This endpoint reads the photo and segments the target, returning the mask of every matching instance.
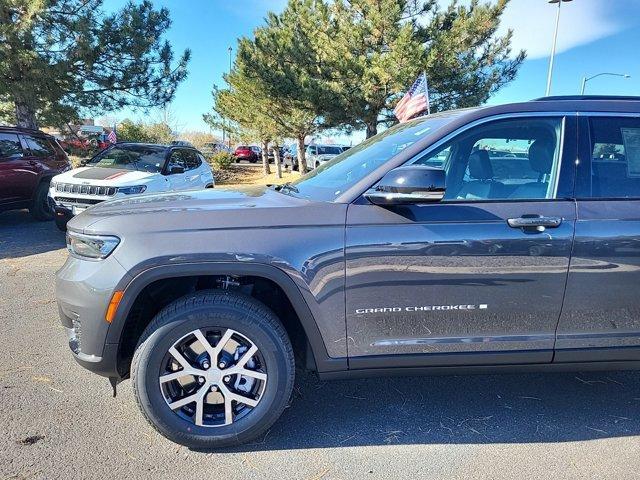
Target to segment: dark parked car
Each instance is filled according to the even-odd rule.
[[[255,163],[259,161],[259,157],[258,152],[256,149],[257,147],[248,146],[244,145],[239,145],[235,150],[233,154],[237,162],[243,161],[247,161],[251,163]]]
[[[131,376],[135,394],[145,417],[163,436],[194,448],[215,448],[249,441],[265,433],[289,403],[296,365],[314,370],[324,379],[401,374],[624,369],[640,369],[640,98],[550,97],[531,102],[443,112],[396,125],[358,145],[292,183],[274,187],[161,194],[98,204],[70,220],[68,238],[70,257],[57,275],[56,289],[60,315],[75,359],[88,369],[110,378],[113,385]],[[425,392],[425,408],[429,408],[429,392]]]
[[[53,220],[53,210],[48,198],[49,183],[52,177],[71,168],[69,160],[66,154],[55,138],[40,131],[21,128],[0,127],[0,211],[28,208],[35,219],[40,220]]]

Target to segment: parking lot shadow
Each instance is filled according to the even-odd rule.
[[[0,212],[0,259],[9,258],[17,258],[65,248],[65,238],[63,233],[57,229],[53,221],[41,222],[34,220],[27,210]]]
[[[268,433],[254,443],[231,450],[242,451],[345,447],[354,446],[397,444],[463,444],[563,442],[636,435],[640,435],[640,372],[563,373],[381,378],[348,381],[324,382],[311,374],[299,372],[293,402]]]

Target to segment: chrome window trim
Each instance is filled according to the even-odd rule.
[[[531,111],[529,112],[522,112],[499,114],[485,117],[466,124],[462,126],[433,143],[420,152],[396,167],[390,167],[384,171],[380,177],[367,188],[351,199],[350,203],[354,201],[376,185],[388,171],[394,168],[411,164],[410,162],[415,161],[419,158],[432,152],[456,136],[470,129],[480,125],[494,121],[519,118],[558,117],[562,120],[561,142],[559,147],[560,155],[555,181],[556,185],[553,199],[535,199],[538,201],[543,201],[556,200],[557,192],[563,159],[564,138],[566,125],[565,119],[570,116],[577,117],[579,112],[577,111]],[[446,201],[437,203],[472,203],[492,201],[507,202],[514,202],[527,201],[527,199],[498,199],[494,200],[482,200]],[[391,158],[387,163],[391,162]]]
[[[640,117],[640,112],[608,112],[610,111],[605,112],[603,111],[595,112],[579,111],[576,115],[580,117],[587,116],[610,117],[630,117],[634,118]]]

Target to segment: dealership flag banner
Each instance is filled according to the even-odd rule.
[[[406,122],[417,114],[426,110],[429,115],[430,109],[426,74],[424,71],[416,80],[410,89],[398,103],[394,111],[395,115],[401,123]]]
[[[115,144],[117,141],[116,131],[116,127],[115,124],[111,132],[108,134],[107,139],[110,143]]]

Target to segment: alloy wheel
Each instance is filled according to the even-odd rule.
[[[183,419],[201,427],[218,427],[229,425],[250,413],[259,403],[266,387],[267,375],[265,362],[256,345],[247,337],[232,329],[211,327],[194,330],[183,336],[170,347],[163,360],[159,377],[159,385],[166,403],[172,411]]]

